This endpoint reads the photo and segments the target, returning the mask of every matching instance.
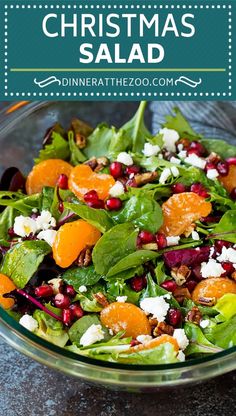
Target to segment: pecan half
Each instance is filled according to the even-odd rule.
[[[107,299],[103,293],[101,292],[97,292],[99,293],[93,294],[93,296],[99,304],[105,308],[105,307],[109,305],[109,303]]]
[[[86,267],[90,265],[92,261],[92,251],[90,247],[85,247],[81,252],[78,257],[76,261],[77,266],[80,267]]]
[[[189,321],[197,325],[199,325],[202,318],[202,315],[198,307],[194,306],[188,313],[186,317],[186,321]]]
[[[169,325],[164,322],[159,322],[161,323],[158,323],[156,327],[155,327],[153,331],[153,335],[156,337],[161,335],[164,334],[173,335],[174,330],[173,326]]]
[[[176,144],[176,145],[181,144],[182,144],[185,150],[189,148],[190,144],[190,140],[186,138],[182,138],[178,140]]]
[[[150,317],[148,318],[150,326],[153,328],[155,328],[158,324],[158,322],[156,318]]]
[[[209,156],[207,157],[206,161],[211,163],[215,164],[221,160],[221,157],[217,154],[215,152],[211,152]]]
[[[108,159],[105,157],[99,157],[101,158],[97,158],[97,165],[94,170],[95,172],[99,172],[106,167],[109,163]]]
[[[136,174],[134,177],[135,180],[138,186],[146,184],[154,181],[158,176],[157,172],[146,172],[144,173]]]
[[[236,271],[231,274],[231,278],[235,281],[236,281]]]
[[[178,287],[174,292],[173,294],[176,300],[181,304],[183,303],[184,299],[191,299],[191,295],[188,289],[183,287]]]
[[[198,303],[202,304],[200,305],[209,306],[214,306],[216,303],[216,298],[214,297],[201,297],[198,299]]]
[[[189,276],[190,276],[191,272],[191,271],[186,265],[182,265],[179,267],[174,267],[171,271],[171,275],[175,280],[178,286],[180,286],[184,284]]]
[[[97,166],[97,159],[94,157],[92,157],[92,158],[85,162],[83,163],[86,165],[88,165],[93,171]]]

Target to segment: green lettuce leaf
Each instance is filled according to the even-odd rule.
[[[63,326],[62,322],[52,317],[43,311],[39,310],[35,310],[33,317],[37,320],[39,327],[35,333],[35,334],[44,339],[58,346],[63,347],[64,347],[69,339],[69,337],[67,333],[63,328]]]
[[[71,131],[69,131],[68,134],[68,141],[70,153],[70,163],[74,166],[75,166],[85,161],[86,159],[85,155],[83,153],[79,148],[75,142],[74,137],[74,133]]]
[[[8,242],[9,238],[8,232],[9,228],[13,227],[14,223],[14,220],[16,216],[17,215],[15,210],[11,207],[6,207],[2,213],[0,215],[0,245],[7,247],[10,245],[9,240]]]
[[[170,115],[166,116],[166,121],[163,125],[163,127],[176,130],[179,133],[180,137],[185,137],[191,140],[201,138],[201,136],[199,135],[194,131],[189,123],[183,115],[181,111],[176,107],[173,110],[174,115]]]
[[[228,210],[222,217],[219,222],[215,227],[212,234],[208,237],[219,240],[220,239],[234,243],[236,243],[236,210]]]
[[[42,241],[24,241],[17,244],[7,252],[3,260],[1,268],[1,272],[11,278],[16,286],[19,288],[23,288],[28,282],[37,270],[39,265],[41,264],[45,256],[51,252],[51,248],[46,242]]]
[[[207,138],[203,138],[202,137],[201,142],[209,153],[214,152],[221,156],[224,159],[236,156],[236,146],[227,143],[226,141],[217,139]]]
[[[184,329],[187,336],[190,342],[189,346],[186,348],[185,352],[186,356],[190,356],[190,355],[202,353],[203,354],[209,354],[213,353],[220,352],[222,349],[211,343],[205,336],[200,328],[196,325],[190,322],[186,322],[184,326]]]
[[[231,347],[236,346],[236,315],[233,316],[233,317],[229,319],[222,323],[216,324],[216,325],[206,329],[205,335],[211,342],[224,349],[226,349]]]
[[[41,151],[40,149],[39,157],[34,160],[36,164],[45,160],[50,159],[59,159],[68,160],[70,156],[70,151],[68,141],[67,141],[58,133],[54,131],[52,133],[52,141],[51,143],[46,145]]]
[[[143,365],[150,364],[148,365],[155,364],[165,364],[174,363],[178,361],[176,356],[176,352],[174,349],[173,345],[169,343],[166,343],[154,348],[131,353],[120,353],[115,355],[114,357],[118,362],[122,363]]]
[[[228,293],[224,295],[219,299],[214,307],[215,310],[219,312],[220,315],[216,317],[218,322],[222,320],[223,321],[231,319],[235,314],[236,316],[236,294]]]

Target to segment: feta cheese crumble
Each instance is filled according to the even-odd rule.
[[[116,299],[117,302],[122,302],[123,303],[127,301],[127,296],[120,296],[116,297]]]
[[[177,355],[177,359],[181,362],[184,362],[185,360],[185,355],[182,350],[180,350]]]
[[[170,158],[170,162],[174,164],[178,164],[178,166],[181,162],[181,160],[173,156]]]
[[[51,211],[43,210],[39,216],[35,220],[37,227],[38,230],[47,230],[52,227],[54,227],[56,226],[56,222],[55,218],[53,218],[51,213],[49,212]]]
[[[195,154],[191,154],[185,158],[185,162],[195,167],[197,167],[201,169],[204,169],[206,165],[206,161],[201,158]]]
[[[25,217],[21,215],[15,218],[14,223],[13,229],[15,234],[21,237],[26,237],[32,234],[34,235],[37,231],[37,226],[35,220],[29,217]]]
[[[63,280],[60,278],[54,278],[48,281],[48,282],[53,288],[53,293],[56,294],[60,293],[60,289],[63,283]]]
[[[201,320],[199,326],[200,324],[200,327],[204,329],[208,327],[210,323],[209,319],[203,319],[205,320]]]
[[[179,140],[179,136],[178,132],[172,129],[164,128],[160,130],[159,133],[163,135],[162,140],[163,138],[164,146],[167,150],[171,152],[175,152],[176,150],[175,143]]]
[[[38,324],[37,320],[32,317],[31,315],[25,314],[20,318],[19,323],[25,328],[32,332],[36,331],[38,328]]]
[[[169,237],[167,236],[166,238],[167,242],[167,246],[172,246],[177,245],[179,244],[180,236],[169,236]]]
[[[140,303],[140,306],[143,311],[147,314],[152,314],[159,322],[163,322],[164,321],[168,311],[170,307],[169,303],[166,302],[163,296],[158,296],[160,297],[151,297],[143,299]]]
[[[176,340],[181,350],[185,350],[189,344],[189,341],[185,333],[184,329],[178,328],[174,330],[173,336]]]
[[[159,179],[159,183],[161,184],[165,184],[165,183],[167,180],[172,174],[170,169],[169,168],[165,168],[162,172]]]
[[[136,337],[137,341],[144,345],[151,341],[153,339],[152,336],[148,335],[140,335]]]
[[[171,172],[172,173],[174,177],[178,177],[179,175],[179,171],[177,167],[175,166],[174,166],[170,168]]]
[[[57,232],[56,230],[52,230],[48,229],[49,230],[41,231],[37,236],[37,237],[39,240],[43,240],[45,241],[52,247],[53,244],[55,240]]]
[[[102,331],[102,327],[100,324],[96,325],[94,324],[90,326],[82,336],[80,340],[80,343],[83,347],[91,345],[103,339],[105,334],[103,330]]]
[[[207,178],[212,180],[216,179],[219,175],[218,171],[215,169],[208,169],[207,172]]]
[[[157,145],[153,145],[150,143],[145,143],[143,151],[143,154],[147,157],[156,156],[160,151],[161,150],[159,146]]]
[[[131,156],[126,152],[120,152],[122,153],[118,153],[120,154],[118,155],[116,160],[121,163],[127,166],[129,166],[133,165],[133,160]]]
[[[79,292],[82,293],[88,292],[87,291],[87,287],[85,285],[81,285],[79,288]]]
[[[225,271],[219,262],[218,264],[217,261],[214,259],[210,259],[208,260],[210,261],[201,263],[201,274],[203,278],[214,277],[220,277]]]
[[[232,263],[236,263],[236,250],[231,247],[230,248],[226,248],[224,245],[222,249],[221,255],[217,257],[217,260],[220,262],[226,262],[228,261]]]
[[[200,239],[200,237],[197,231],[192,231],[191,235],[193,240],[197,240],[196,241]]]
[[[119,181],[115,181],[117,182],[110,188],[109,193],[110,196],[115,197],[119,196],[123,194],[124,194],[124,188],[123,184]]]
[[[187,151],[183,150],[182,150],[178,153],[178,157],[182,159],[185,159],[187,156]]]

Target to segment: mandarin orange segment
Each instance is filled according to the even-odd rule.
[[[163,215],[163,224],[161,230],[165,235],[170,236],[178,236],[182,234],[192,223],[198,220],[202,217],[205,217],[211,213],[212,207],[211,203],[204,200],[204,198],[195,193],[191,192],[182,192],[184,193],[176,194],[172,195],[167,201],[163,203],[162,207]]]
[[[109,191],[115,183],[114,179],[111,175],[107,174],[98,174],[92,171],[90,167],[86,165],[77,165],[72,171],[69,180],[69,189],[82,201],[84,196],[88,191],[95,190],[98,194],[99,198],[103,200],[107,198],[109,194]]]
[[[12,281],[9,277],[3,274],[0,274],[0,307],[1,305],[4,309],[8,309],[11,308],[14,304],[14,300],[9,298],[4,298],[3,295],[12,291],[16,289],[16,287]]]
[[[143,311],[138,307],[134,305],[129,303],[119,302],[114,302],[109,305],[102,310],[100,314],[100,318],[103,325],[104,326],[112,330],[116,334],[120,331],[125,331],[124,336],[129,337],[135,338],[139,335],[151,335],[151,328],[148,319]]]
[[[236,283],[232,280],[226,277],[211,277],[213,278],[208,278],[199,282],[195,288],[192,293],[192,298],[195,303],[199,302],[200,298],[213,298],[218,299],[222,297],[224,295],[228,293],[232,293],[236,294]]]
[[[101,236],[100,231],[86,221],[80,219],[71,223],[67,223],[61,226],[56,235],[56,237],[52,247],[53,257],[57,265],[63,268],[69,267],[77,258],[83,249],[87,246],[94,246]]]
[[[174,337],[166,334],[164,334],[160,336],[156,338],[155,338],[144,344],[140,344],[136,346],[132,347],[127,351],[131,353],[136,352],[137,352],[150,349],[155,348],[162,344],[169,343],[173,345],[175,351],[178,352],[179,348],[177,341]]]
[[[220,175],[219,180],[229,193],[236,187],[236,165],[230,165],[229,167],[229,171],[227,176],[221,176]]]
[[[26,191],[28,195],[34,194],[36,193],[40,193],[45,186],[54,187],[56,186],[59,176],[63,174],[69,177],[73,167],[68,163],[63,160],[59,159],[49,159],[44,161],[43,161],[33,167],[32,171],[29,174],[26,181]]]

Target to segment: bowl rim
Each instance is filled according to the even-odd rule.
[[[4,309],[0,307],[0,334],[8,343],[13,345],[15,348],[41,362],[44,361],[38,357],[36,353],[42,349],[47,353],[51,353],[56,357],[66,358],[74,363],[85,365],[99,369],[104,369],[112,371],[118,370],[124,373],[134,374],[141,374],[146,373],[151,374],[166,372],[196,369],[207,366],[209,364],[217,366],[222,363],[222,359],[236,358],[236,346],[227,349],[217,353],[206,355],[200,358],[195,358],[182,362],[167,364],[151,364],[141,365],[116,363],[105,361],[83,356],[55,345],[39,337],[26,329],[7,313]],[[58,103],[55,101],[36,101],[32,102],[28,102],[13,112],[7,114],[7,110],[13,106],[15,102],[11,102],[0,111],[0,124],[3,128],[1,130],[0,136],[17,123],[22,118],[43,107]],[[34,349],[34,353],[28,351],[22,348],[15,342],[11,342],[11,334],[13,331],[18,339],[22,339],[26,344],[30,341],[31,345]],[[217,375],[230,370],[236,369],[236,360],[234,365],[226,366],[226,370],[218,371]],[[210,374],[204,377],[209,379]],[[51,365],[52,367],[56,368],[56,366]]]

